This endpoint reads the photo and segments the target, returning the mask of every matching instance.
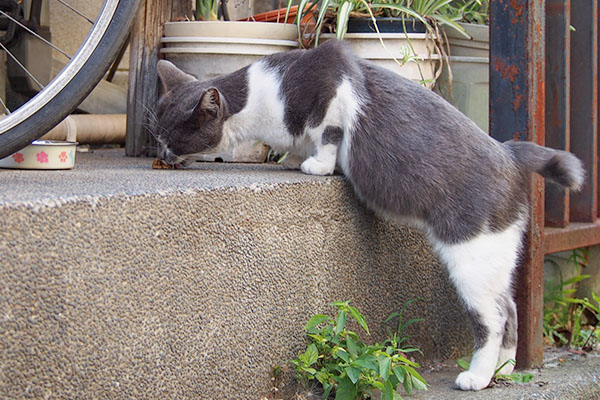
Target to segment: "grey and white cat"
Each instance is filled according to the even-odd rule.
[[[172,165],[185,166],[193,159],[191,154],[224,149],[241,141],[260,140],[281,151],[288,151],[296,157],[303,172],[316,175],[331,175],[337,167],[353,185],[355,191],[367,206],[386,218],[415,225],[423,230],[444,264],[473,323],[475,338],[475,351],[469,370],[457,375],[456,386],[464,390],[479,390],[488,386],[496,367],[515,357],[517,341],[517,320],[511,285],[529,215],[527,185],[529,173],[536,172],[564,186],[578,191],[583,183],[584,172],[580,161],[570,153],[549,149],[525,142],[498,142],[479,129],[474,123],[432,91],[353,55],[343,42],[331,40],[312,50],[297,50],[268,56],[239,71],[202,83],[166,61],[159,61],[158,70],[164,93],[157,106],[154,133],[159,144],[159,158]],[[500,373],[510,373],[514,366],[507,364]]]

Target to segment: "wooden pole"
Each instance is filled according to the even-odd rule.
[[[148,131],[149,113],[154,107],[159,94],[156,65],[159,58],[160,40],[165,22],[191,17],[192,13],[192,2],[188,0],[145,0],[141,7],[131,35],[129,83],[127,114],[126,153],[129,156],[154,156],[155,148]]]

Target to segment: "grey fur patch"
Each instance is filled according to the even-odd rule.
[[[516,306],[513,300],[509,297],[504,297],[500,305],[503,309],[503,312],[506,318],[505,326],[503,335],[502,346],[504,348],[513,348],[517,346],[518,334],[518,328],[517,311]]]
[[[324,131],[322,138],[322,145],[330,144],[339,145],[343,138],[343,129],[339,127],[331,126],[327,126]]]
[[[284,118],[287,129],[294,136],[299,136],[303,134],[305,127],[315,127],[321,124],[325,116],[330,102],[335,95],[338,87],[344,76],[360,74],[355,58],[348,50],[345,43],[330,40],[310,51],[295,51],[267,57],[264,61],[267,65],[281,73],[281,94],[285,104],[285,114]],[[298,84],[303,81],[307,84]]]
[[[474,338],[474,349],[475,351],[483,347],[487,341],[490,333],[489,330],[478,313],[472,310],[468,307],[466,307],[466,310],[471,322],[473,328]]]

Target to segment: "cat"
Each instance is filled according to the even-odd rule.
[[[330,175],[338,168],[352,185],[359,198],[369,207],[383,217],[417,226],[423,230],[449,274],[474,328],[474,355],[469,369],[457,375],[455,386],[463,390],[479,390],[487,387],[497,367],[505,364],[499,373],[510,374],[514,365],[504,362],[515,358],[517,343],[517,314],[512,292],[512,282],[529,216],[528,180],[532,171],[573,190],[581,189],[585,173],[580,160],[570,153],[547,148],[528,142],[498,142],[479,129],[473,122],[435,93],[413,82],[354,55],[343,41],[329,40],[315,49],[290,51],[267,56],[240,70],[202,83],[163,59],[157,66],[163,94],[157,105],[153,133],[159,145],[158,157],[169,165],[183,167],[192,162],[194,153],[221,151],[241,141],[259,140],[282,152],[291,152],[289,164],[298,166],[305,174]]]

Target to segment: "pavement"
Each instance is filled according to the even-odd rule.
[[[564,349],[547,348],[544,354],[544,366],[540,368],[516,372],[524,374],[533,373],[534,377],[530,382],[522,384],[508,381],[495,381],[487,388],[478,392],[463,392],[453,388],[453,382],[461,369],[453,363],[442,363],[423,372],[422,376],[430,385],[429,390],[415,392],[409,396],[402,396],[407,399],[422,400],[436,399],[445,400],[482,400],[486,399],[509,400],[543,399],[548,400],[595,400],[600,399],[600,352],[596,351],[591,353],[583,354],[572,353]]]

